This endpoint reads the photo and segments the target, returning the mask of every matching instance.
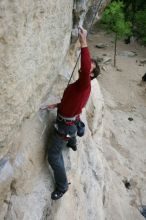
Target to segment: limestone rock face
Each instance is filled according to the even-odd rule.
[[[0,58],[1,62],[0,67],[1,80],[0,91],[0,111],[1,115],[0,134],[0,219],[11,220],[53,220],[68,219],[75,220],[79,219],[88,220],[101,220],[108,219],[131,220],[131,216],[135,216],[135,220],[139,219],[143,219],[138,212],[132,209],[131,215],[126,208],[124,193],[121,201],[119,201],[119,191],[121,192],[118,185],[114,186],[113,183],[114,174],[110,171],[108,164],[103,156],[102,141],[103,127],[104,105],[103,99],[98,82],[95,79],[92,83],[92,90],[90,99],[86,107],[83,111],[82,118],[86,125],[86,135],[82,138],[78,138],[78,151],[74,152],[67,148],[63,150],[65,163],[68,179],[71,184],[68,191],[61,200],[55,202],[51,202],[50,195],[54,187],[52,172],[47,166],[46,157],[46,149],[50,144],[51,128],[56,115],[56,111],[38,111],[40,105],[46,103],[55,103],[59,101],[67,84],[70,75],[76,60],[76,56],[78,52],[76,44],[70,44],[72,31],[79,23],[84,24],[88,29],[91,23],[93,13],[97,7],[101,10],[110,1],[104,0],[101,1],[81,0],[76,1],[70,0],[55,1],[51,0],[47,1],[31,0],[22,1],[14,0],[0,0]],[[111,214],[111,209],[115,210],[114,217]],[[127,211],[124,215],[123,211]]]
[[[69,47],[70,39],[70,35],[72,27],[72,15],[73,1],[68,2],[64,0],[60,3],[60,1],[34,1],[28,0],[24,3],[16,0],[14,1],[7,0],[5,1],[1,1],[0,6],[0,48],[1,52],[0,55],[1,62],[0,71],[1,75],[0,98],[1,102],[0,109],[1,116],[0,137],[0,144],[2,152],[1,157],[9,150],[6,146],[12,139],[16,129],[18,129],[24,118],[29,118],[31,114],[35,112],[39,105],[41,99],[53,82],[61,67],[64,58]]]
[[[109,4],[111,0],[96,0],[92,1],[88,0],[77,0],[79,1],[74,1],[73,12],[73,21],[72,38],[72,42],[76,41],[78,36],[78,32],[77,29],[79,25],[84,26],[88,31],[89,32],[91,31],[93,23],[99,19],[99,16],[97,15],[101,14],[101,13],[105,7],[105,6]]]

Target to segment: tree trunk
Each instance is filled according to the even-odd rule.
[[[115,42],[114,55],[114,67],[116,67],[116,61],[117,47],[117,33],[115,33]]]

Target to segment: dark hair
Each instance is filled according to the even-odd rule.
[[[95,59],[91,59],[91,63],[92,61],[95,65],[95,69],[94,67],[93,72],[94,76],[90,78],[92,79],[90,80],[92,80],[97,77],[100,73],[100,68],[97,61]]]

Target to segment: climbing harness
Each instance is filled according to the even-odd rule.
[[[88,31],[87,30],[88,34],[90,32],[94,21],[97,13],[101,4],[102,0],[100,0],[100,1],[95,11],[95,13],[91,21],[91,24]],[[67,88],[73,76],[74,72],[76,68],[81,55],[81,51],[78,56],[74,67],[69,80],[67,86]]]

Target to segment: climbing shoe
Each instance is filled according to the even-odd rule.
[[[77,150],[77,146],[76,145],[72,145],[68,143],[67,142],[67,147],[72,148],[73,151],[76,151]]]
[[[52,201],[53,200],[57,200],[61,198],[64,194],[66,191],[67,193],[68,187],[66,190],[62,191],[61,191],[56,188],[52,193],[51,196]]]

